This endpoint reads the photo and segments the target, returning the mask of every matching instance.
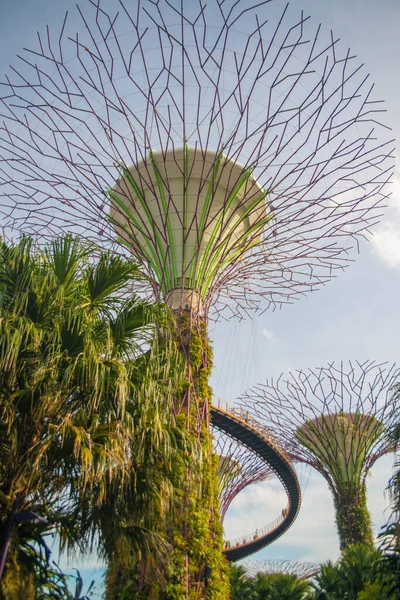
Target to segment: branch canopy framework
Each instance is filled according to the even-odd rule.
[[[312,562],[300,561],[289,559],[268,559],[270,560],[258,561],[251,561],[242,563],[242,565],[245,569],[247,574],[251,577],[256,577],[258,573],[269,574],[275,574],[280,573],[296,575],[298,577],[302,579],[310,578],[318,572],[320,568],[318,564]]]
[[[165,0],[129,3],[90,0],[66,16],[59,33],[48,31],[38,37],[37,48],[24,51],[1,85],[0,181],[5,227],[41,236],[52,236],[67,230],[105,244],[116,243],[115,221],[127,220],[127,230],[114,247],[127,248],[148,270],[156,296],[164,296],[175,259],[171,237],[180,236],[183,249],[194,238],[198,247],[212,239],[212,248],[200,259],[196,250],[176,280],[184,288],[186,279],[199,270],[208,278],[200,293],[206,313],[212,305],[214,316],[244,315],[250,310],[275,308],[321,286],[347,264],[348,251],[379,217],[392,167],[392,144],[379,122],[382,106],[376,99],[368,75],[350,51],[342,48],[335,37],[314,28],[305,14],[287,7],[282,11],[275,0],[256,2],[215,0],[172,3]],[[142,190],[129,197],[130,213],[114,202],[110,218],[110,190],[133,165],[144,164],[150,172],[154,151],[159,157],[176,156],[186,148],[203,158],[210,152],[239,166],[232,179],[232,190],[219,205],[214,203],[213,169],[200,175],[199,190],[210,183],[209,202],[199,211],[176,208],[168,175],[161,183],[154,179],[152,212],[144,216],[133,208]],[[235,233],[236,224],[248,217],[248,200],[235,193],[251,175],[262,192],[258,202],[261,216],[254,227],[247,223],[245,233]],[[183,198],[190,178],[186,163],[176,159],[176,168],[182,170]],[[172,214],[180,221],[180,231],[171,233]],[[226,241],[238,236],[234,252]],[[233,196],[236,210],[228,211]],[[191,206],[197,206],[196,193]]]
[[[271,379],[249,391],[240,399],[240,403],[257,416],[282,443],[293,460],[309,464],[323,475],[334,492],[351,489],[358,490],[363,486],[367,473],[377,459],[392,449],[386,434],[397,417],[398,408],[393,395],[393,389],[399,377],[399,370],[395,364],[379,363],[370,360],[363,362],[351,361],[330,364],[326,367],[290,372],[286,378],[282,376],[275,382]]]
[[[236,496],[249,485],[261,482],[274,477],[274,472],[258,455],[251,451],[228,435],[220,431],[214,431],[214,451],[219,457],[219,462],[218,473],[220,489],[219,495],[220,501],[220,509],[221,519],[223,520],[230,505]]]

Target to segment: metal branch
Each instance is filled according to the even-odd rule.
[[[252,452],[226,434],[216,430],[214,433],[214,451],[219,457],[219,463],[218,474],[220,486],[219,499],[220,497],[220,509],[221,519],[223,520],[227,510],[235,497],[244,489],[249,485],[261,482],[273,477],[274,473],[272,469],[256,454]]]

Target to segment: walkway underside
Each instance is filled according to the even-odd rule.
[[[281,514],[273,522],[254,533],[234,540],[225,541],[224,553],[229,561],[237,561],[250,555],[270,544],[284,533],[291,525],[297,516],[301,501],[301,491],[296,473],[289,459],[272,438],[267,429],[253,419],[244,411],[240,409],[230,409],[227,405],[224,410],[219,406],[212,405],[211,416],[212,425],[245,446],[260,457],[274,472],[281,482],[288,496],[288,505],[283,509]]]

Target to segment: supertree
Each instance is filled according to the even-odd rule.
[[[240,564],[245,568],[246,572],[250,577],[254,577],[259,573],[271,574],[282,573],[295,575],[301,579],[308,579],[319,573],[319,565],[315,563],[306,561],[300,561],[289,559],[268,559],[270,560],[245,562]]]
[[[246,393],[241,401],[264,422],[285,446],[286,450],[293,460],[308,464],[321,473],[326,480],[333,495],[337,526],[341,550],[353,543],[364,543],[373,546],[373,534],[367,504],[365,479],[369,471],[377,459],[392,449],[385,432],[391,427],[396,415],[396,408],[390,400],[393,387],[400,373],[395,365],[379,364],[372,361],[350,362],[332,363],[325,367],[292,372],[286,377],[281,376],[276,382],[269,380]]]
[[[214,450],[219,458],[218,468],[220,512],[222,522],[230,505],[236,496],[248,486],[254,484],[265,481],[273,477],[274,473],[272,469],[257,455],[252,452],[239,442],[222,432],[218,431],[214,432]]]
[[[189,381],[186,391],[177,395],[176,414],[186,420],[188,432],[203,446],[203,482],[184,499],[183,536],[176,553],[186,573],[183,594],[221,589],[216,579],[223,556],[216,497],[216,466],[211,459],[211,440],[208,427],[211,393],[207,383],[212,361],[207,336],[208,316],[245,316],[249,311],[278,307],[320,287],[349,262],[348,251],[378,218],[391,168],[391,142],[380,139],[380,108],[368,76],[347,48],[342,51],[333,34],[324,38],[319,27],[314,30],[303,12],[292,13],[274,0],[250,1],[138,1],[131,10],[120,1],[107,3],[107,13],[100,0],[89,0],[86,11],[78,7],[74,17],[66,16],[59,33],[39,35],[36,49],[26,51],[3,85],[0,140],[3,211],[8,227],[44,237],[70,231],[132,255],[148,274],[149,291],[173,308]]]

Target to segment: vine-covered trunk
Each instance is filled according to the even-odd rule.
[[[186,599],[195,600],[205,598],[216,600],[224,600],[229,598],[229,588],[226,559],[223,554],[223,534],[219,508],[217,467],[219,458],[213,453],[213,444],[210,429],[210,411],[212,396],[209,380],[212,367],[212,350],[209,342],[206,321],[188,311],[177,314],[177,327],[181,349],[185,357],[188,377],[187,386],[177,404],[177,418],[185,422],[187,433],[194,446],[196,459],[186,464],[186,481],[185,488],[177,492],[181,497],[181,505],[176,514],[176,520],[168,534],[174,549],[172,566],[164,600]]]
[[[353,486],[340,488],[334,491],[334,502],[337,528],[339,536],[341,552],[351,544],[360,543],[374,547],[373,534],[370,515],[367,506],[366,486],[364,482],[361,486],[357,487]]]

